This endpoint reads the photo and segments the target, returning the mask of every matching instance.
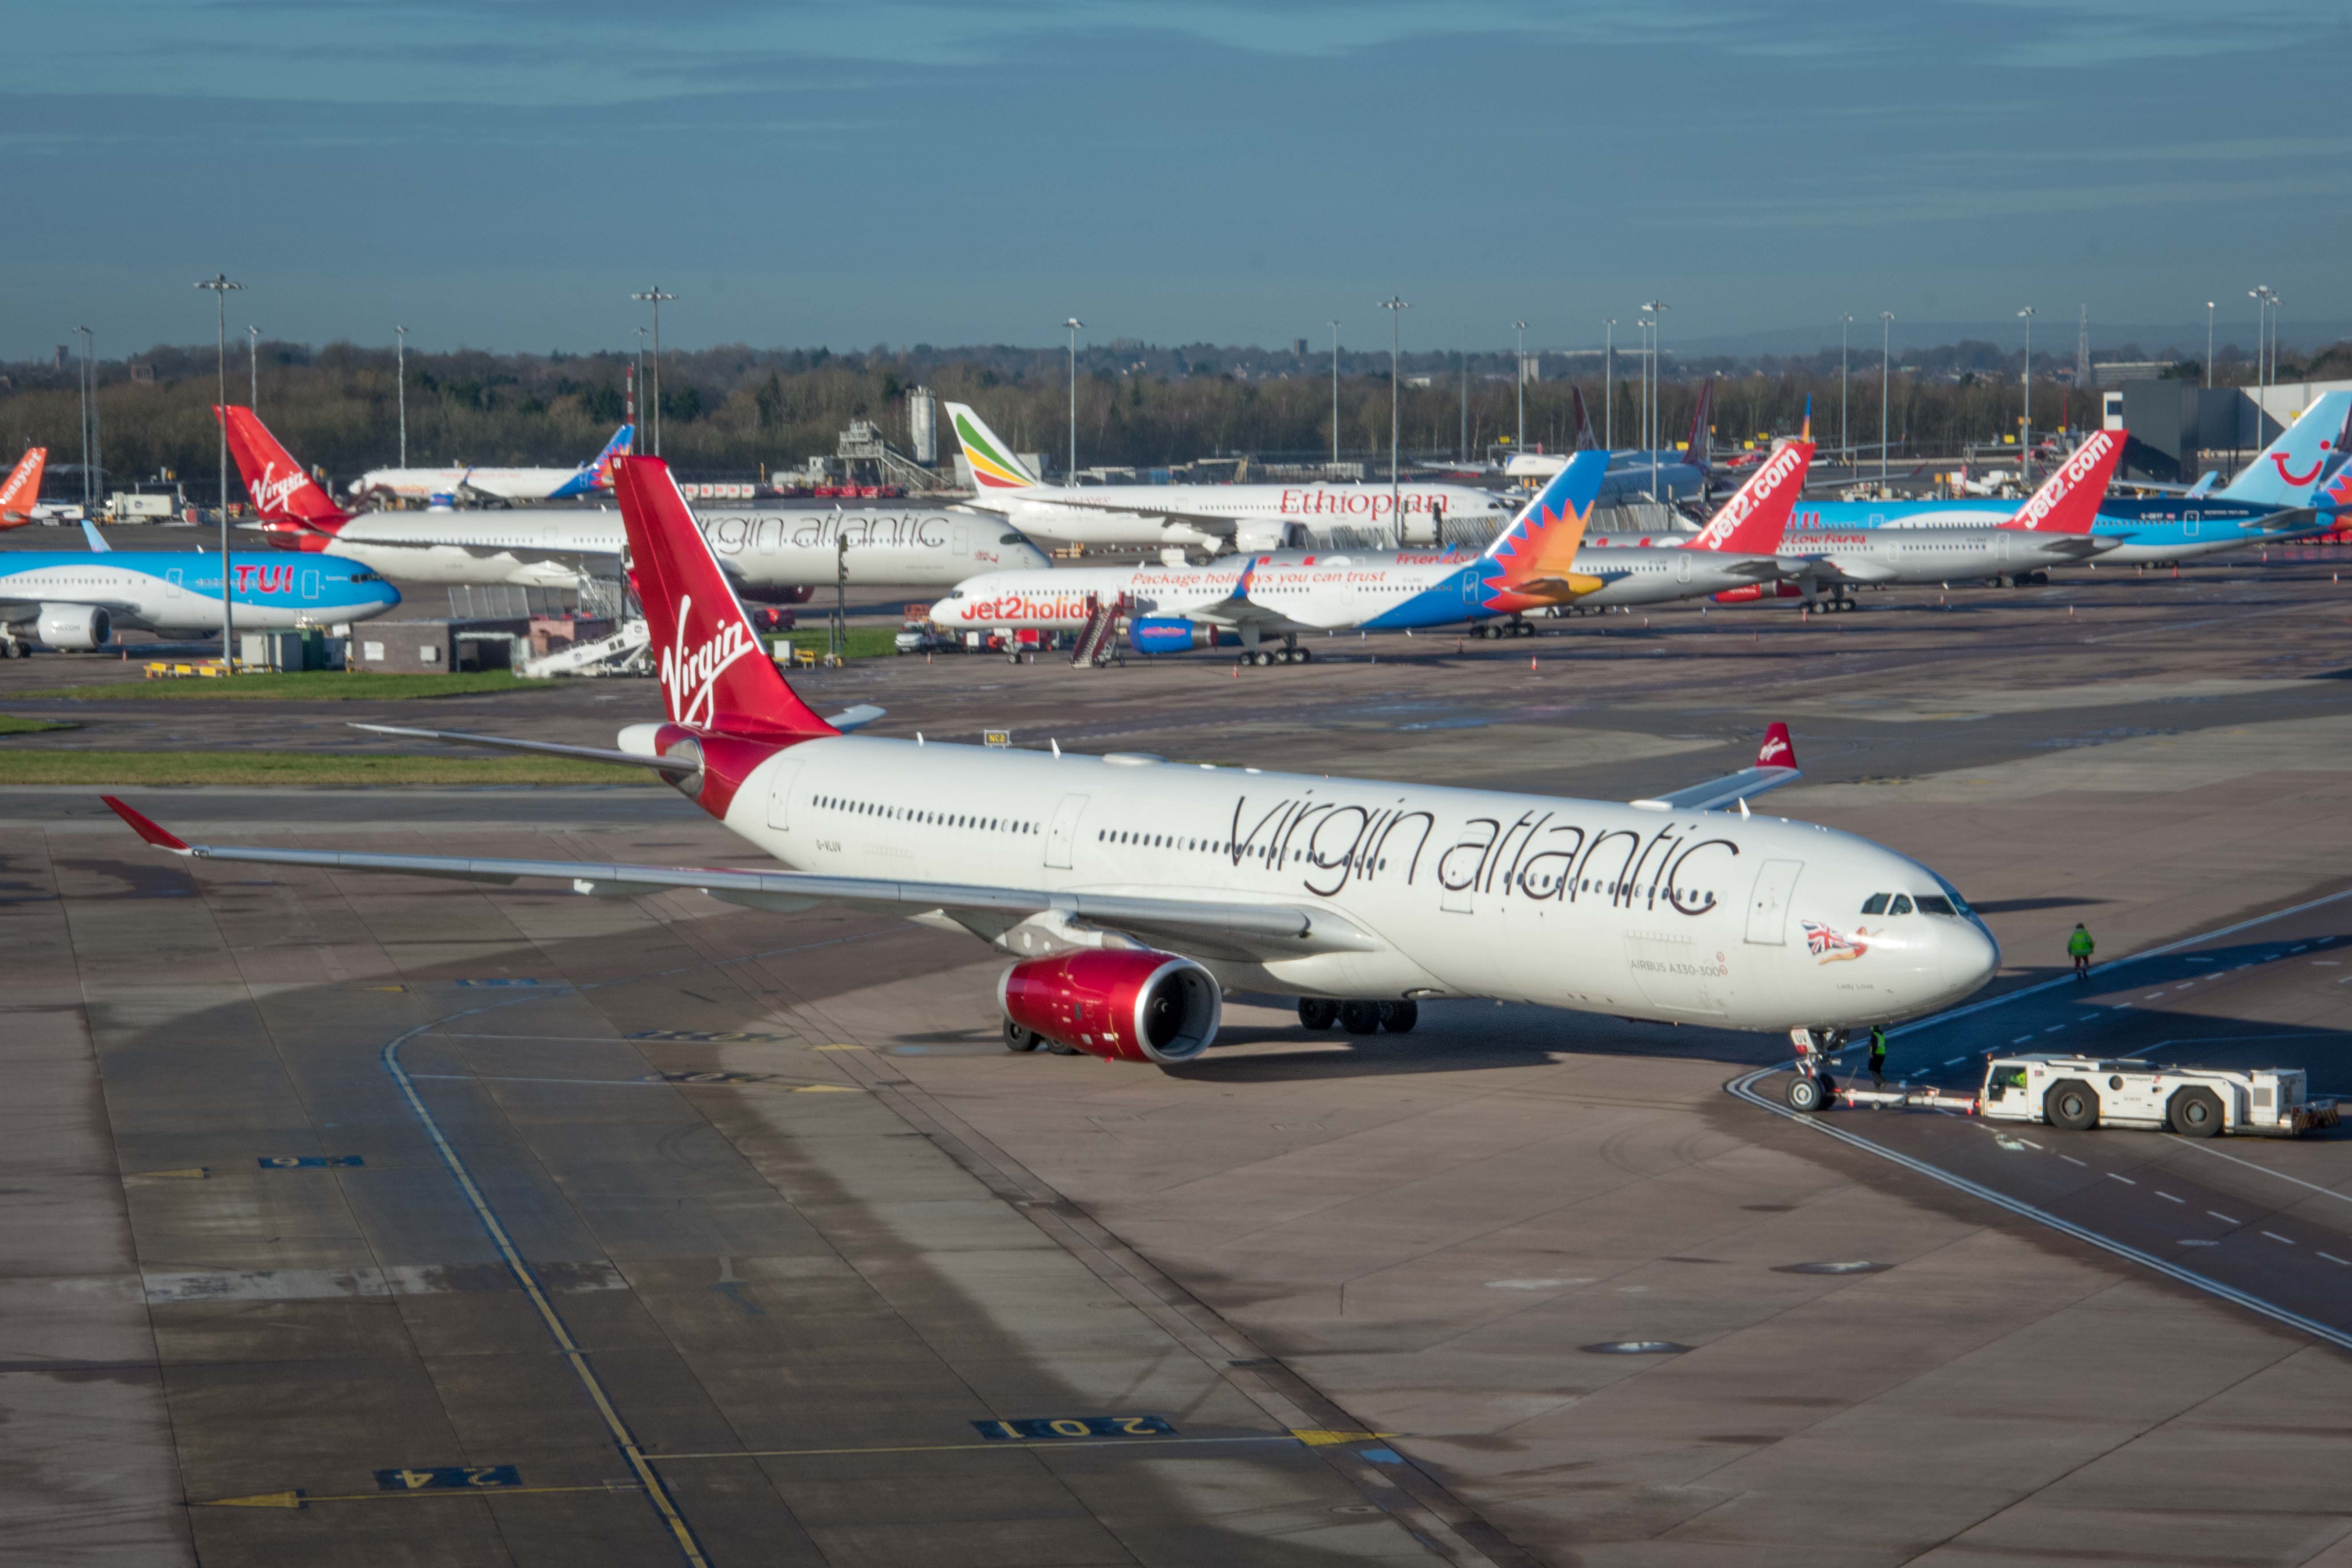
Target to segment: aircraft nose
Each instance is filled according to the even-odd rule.
[[[2000,964],[2000,950],[1990,932],[1973,920],[1948,924],[1937,935],[1943,977],[1956,997],[1972,994],[1993,977]]]

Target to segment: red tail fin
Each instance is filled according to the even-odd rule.
[[[2005,528],[2079,534],[2090,532],[2111,478],[2125,447],[2126,435],[2121,431],[2097,430],[2054,470],[2015,516],[2000,525]]]
[[[1790,733],[1785,722],[1776,721],[1769,725],[1756,759],[1755,766],[1793,768],[1798,766]]]
[[[663,458],[623,456],[614,459],[614,488],[627,535],[632,574],[645,612],[669,719],[679,725],[751,738],[794,738],[839,733],[799,700],[768,655],[696,523]]]
[[[47,448],[36,447],[28,449],[0,488],[0,529],[21,526],[31,521],[33,509],[37,504],[40,484],[46,462]]]
[[[349,518],[282,447],[249,407],[215,405],[215,413],[224,424],[230,449],[257,512],[265,520],[293,521],[333,533]]]
[[[1711,520],[1706,529],[1685,543],[1685,548],[1748,554],[1773,554],[1778,549],[1797,500],[1801,496],[1814,446],[1808,440],[1794,440],[1781,444]]]
[[[1713,381],[1711,377],[1702,383],[1694,412],[1690,436],[1686,448],[1686,461],[1705,471],[1711,464],[1711,407]]]

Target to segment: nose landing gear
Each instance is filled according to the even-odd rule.
[[[1789,1031],[1797,1054],[1797,1072],[1784,1093],[1790,1109],[1808,1114],[1826,1110],[1835,1093],[1835,1081],[1828,1070],[1827,1058],[1843,1047],[1848,1033],[1843,1028],[1811,1029],[1799,1026]]]

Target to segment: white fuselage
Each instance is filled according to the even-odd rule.
[[[1575,608],[1613,608],[1659,604],[1707,595],[1756,584],[1776,581],[1783,573],[1777,557],[1667,546],[1587,544],[1579,549],[1573,568],[1577,573],[1602,579],[1604,586],[1574,601]]]
[[[1829,575],[1862,584],[1919,584],[1980,579],[2074,564],[2104,556],[2121,542],[2105,536],[2003,528],[1937,526],[1810,531],[1783,538],[1780,554],[1790,577],[1804,580],[1809,566],[1825,567]]]
[[[544,500],[579,479],[581,469],[548,468],[394,468],[369,470],[352,485],[352,493],[388,495],[402,500],[424,500],[467,491],[508,500]]]
[[[1283,552],[1223,557],[1204,564],[1080,567],[988,573],[968,580],[933,604],[933,621],[961,630],[1082,627],[1088,619],[1090,596],[1108,605],[1126,595],[1130,616],[1190,618],[1226,626],[1256,617],[1270,630],[1312,630],[1450,624],[1491,615],[1469,595],[1478,591],[1474,551],[1429,551],[1322,552]],[[1230,604],[1244,571],[1254,560],[1245,615]]]
[[[219,554],[143,552],[45,552],[0,559],[0,623],[36,623],[52,610],[90,606],[103,610],[116,628],[184,635],[218,634],[222,618]],[[290,630],[368,620],[398,605],[398,592],[374,574],[268,552],[238,552],[232,556],[231,596],[236,626],[240,630]]]
[[[1312,539],[1325,539],[1339,529],[1355,531],[1350,542],[1437,543],[1436,514],[1449,523],[1490,522],[1498,527],[1509,521],[1513,510],[1492,492],[1456,484],[1405,484],[1397,489],[1369,483],[1241,484],[1224,485],[1034,487],[1018,489],[982,489],[968,505],[1003,515],[1032,538],[1053,543],[1121,546],[1266,549],[1281,547],[1297,529]],[[1189,519],[1230,521],[1232,533]],[[1403,515],[1403,538],[1395,540],[1393,511]]]
[[[740,584],[754,588],[831,585],[845,557],[838,543],[846,535],[846,583],[852,586],[944,587],[982,572],[1009,568],[1045,569],[1050,559],[1000,521],[950,510],[705,510],[696,518],[720,562]],[[581,508],[506,511],[367,514],[345,522],[324,550],[409,582],[559,587],[572,585],[583,574],[614,575],[626,541],[618,510]]]
[[[1853,836],[1789,820],[1645,809],[1620,804],[1175,763],[1138,756],[1083,757],[845,736],[795,743],[756,766],[724,809],[726,826],[791,868],[823,874],[1309,908],[1356,926],[1368,951],[1233,957],[1193,952],[1226,985],[1344,997],[1489,996],[1572,1009],[1761,1030],[1868,1025],[1927,1013],[1973,993],[1998,967],[1999,948],[1979,922],[1966,915],[1859,916],[1873,894],[1948,895],[1948,887],[1920,863]]]

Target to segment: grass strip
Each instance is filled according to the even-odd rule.
[[[348,754],[283,751],[109,751],[46,748],[0,751],[0,786],[39,784],[140,785],[285,784],[329,786],[408,785],[651,784],[658,781],[648,770],[550,757],[447,757],[370,753]]]
[[[845,653],[852,659],[896,654],[895,638],[901,627],[894,625],[887,626],[852,626],[847,629]],[[822,658],[827,647],[827,634],[820,624],[816,626],[798,628],[773,639],[778,645],[788,641],[795,649],[808,648]]]
[[[79,724],[71,722],[0,714],[0,735],[33,733],[81,728]]]
[[[396,700],[499,693],[524,689],[546,689],[551,682],[526,679],[507,670],[467,673],[399,674],[360,672],[255,673],[222,678],[153,679],[11,692],[16,700]]]

